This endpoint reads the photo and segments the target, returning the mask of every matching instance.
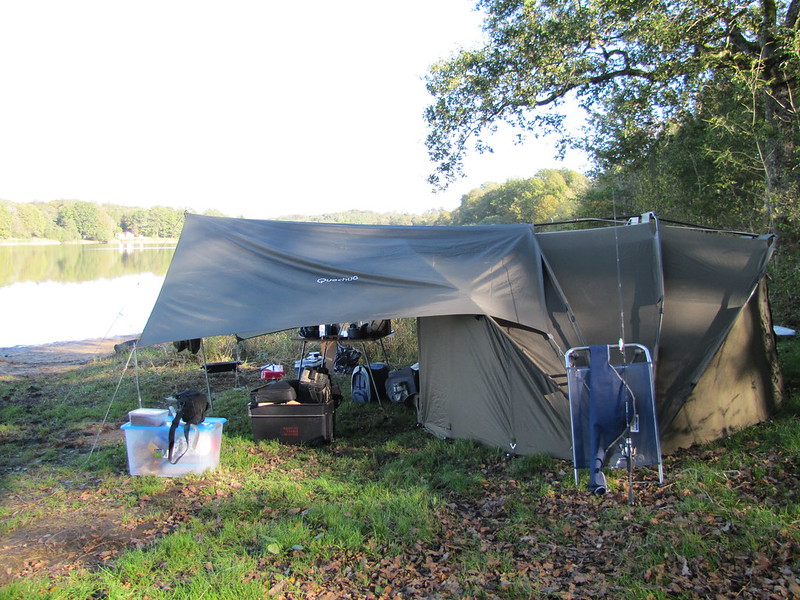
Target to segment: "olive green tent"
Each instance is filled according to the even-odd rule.
[[[570,347],[623,341],[645,345],[654,357],[661,446],[664,451],[717,438],[766,418],[782,397],[764,276],[775,241],[773,236],[730,234],[661,224],[652,213],[620,225],[568,231],[539,232],[529,225],[454,227],[412,227],[295,223],[188,215],[163,287],[139,342],[145,345],[226,334],[246,337],[310,324],[418,317],[420,375],[419,422],[437,436],[474,439],[519,454],[542,453],[570,459],[570,426],[564,354]]]

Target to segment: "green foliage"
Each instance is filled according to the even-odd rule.
[[[112,241],[116,232],[129,232],[143,237],[164,238],[179,238],[183,223],[184,211],[165,207],[141,208],[129,208],[107,204],[103,205],[81,201],[54,201],[47,203],[22,203],[0,202],[0,238],[44,238],[62,242],[81,240],[100,241]]]
[[[19,238],[28,237],[43,238],[48,224],[47,216],[41,211],[38,203],[32,203],[30,204],[19,204],[15,205],[15,219],[14,219],[12,236]]]
[[[76,231],[80,239],[102,241],[107,241],[113,237],[110,228],[109,217],[96,204],[80,201],[72,203],[65,203],[60,208],[56,223],[64,229]]]
[[[783,339],[779,341],[777,347],[781,365],[782,374],[789,393],[792,397],[797,396],[800,401],[800,338],[794,336],[787,339]],[[790,406],[785,409],[789,412],[800,407],[800,406]],[[799,415],[800,411],[796,411]]]
[[[586,216],[610,216],[614,201],[620,214],[633,214],[654,209],[661,217],[723,228],[757,231],[771,230],[796,241],[800,232],[800,210],[795,202],[770,201],[764,183],[767,176],[763,153],[764,131],[759,131],[751,116],[740,109],[752,92],[744,86],[728,82],[723,85],[709,87],[698,96],[702,99],[694,114],[683,114],[679,120],[654,134],[644,136],[642,131],[625,128],[610,115],[596,121],[594,145],[596,158],[603,169],[580,212]],[[794,143],[800,142],[800,134]]]
[[[4,201],[0,201],[0,238],[7,238],[12,236],[12,223],[13,215],[11,203]]]
[[[800,329],[800,249],[787,244],[780,244],[777,252],[769,266],[770,286],[770,300],[775,324]]]
[[[371,211],[354,209],[335,213],[327,213],[316,216],[312,216],[296,214],[279,217],[275,220],[329,223],[360,224],[377,225],[398,225],[402,226],[417,225],[444,225],[449,224],[449,213],[443,209],[431,209],[420,215],[394,212],[382,213]]]
[[[56,201],[48,203],[14,203],[0,200],[0,239],[15,238],[19,239],[42,238],[63,242],[82,240],[104,241],[112,239],[117,231],[149,238],[179,238],[183,225],[185,211],[157,205],[149,209],[125,207],[108,204],[100,205],[78,201]],[[382,225],[449,225],[452,221],[451,214],[442,208],[429,210],[419,215],[404,213],[380,213],[372,211],[352,210],[315,216],[293,215],[278,218],[277,220]],[[211,209],[204,212],[206,216],[226,216],[219,211]]]
[[[576,205],[576,200],[589,186],[589,180],[581,174],[567,170],[541,170],[534,177],[527,179],[512,179],[502,184],[490,183],[485,184],[480,188],[474,189],[462,197],[460,207],[453,212],[452,225],[506,223],[539,223],[548,221],[568,219],[573,215]]]
[[[460,174],[464,155],[473,144],[479,152],[488,149],[486,138],[501,121],[519,128],[523,133],[562,132],[563,114],[558,112],[564,100],[575,99],[592,114],[593,136],[580,144],[596,154],[598,165],[613,182],[620,174],[616,169],[635,163],[640,167],[619,185],[629,191],[627,202],[658,203],[665,194],[664,205],[675,212],[722,216],[744,227],[760,209],[761,220],[780,229],[798,221],[797,204],[800,176],[796,170],[798,141],[797,77],[800,67],[796,43],[798,30],[797,3],[753,2],[744,9],[733,0],[684,0],[674,3],[609,0],[573,1],[482,0],[478,5],[486,11],[485,30],[488,40],[483,48],[464,51],[433,66],[426,81],[434,100],[424,115],[429,125],[428,150],[437,168],[430,180],[444,186]],[[660,155],[673,157],[669,164],[663,165]],[[702,207],[694,210],[699,188]],[[713,144],[702,140],[712,131]],[[576,142],[563,137],[562,144]]]

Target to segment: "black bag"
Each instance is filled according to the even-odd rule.
[[[196,339],[177,341],[173,342],[173,345],[177,352],[182,352],[180,351],[187,350],[196,355],[200,349],[202,343],[202,339],[196,337]]]
[[[256,406],[261,403],[281,404],[293,401],[297,399],[297,380],[292,380],[280,379],[282,380],[272,381],[251,391],[250,394],[252,406]]]
[[[332,393],[329,375],[317,369],[304,369],[303,373],[298,383],[297,398],[299,403],[322,404],[330,402],[332,398]]]
[[[337,342],[337,352],[333,362],[333,368],[335,373],[342,374],[347,374],[352,372],[355,366],[359,363],[362,354],[359,350],[345,346]]]
[[[390,400],[394,402],[411,404],[418,392],[419,382],[418,370],[413,367],[408,367],[389,372],[386,380],[385,387],[386,392]]]
[[[205,413],[210,407],[207,395],[201,392],[193,390],[186,390],[176,394],[172,397],[176,402],[176,414],[173,420],[169,431],[168,440],[169,444],[168,451],[168,461],[172,464],[176,464],[188,449],[189,443],[189,435],[190,425],[195,425],[203,422],[205,418]],[[175,442],[175,432],[182,420],[184,423],[184,435],[186,442],[186,447],[180,455],[173,458],[173,453]]]
[[[374,320],[364,324],[363,328],[362,337],[373,339],[376,339],[388,336],[391,332],[391,320],[387,319],[382,320]]]
[[[319,327],[315,325],[316,326],[306,326],[300,327],[299,332],[300,337],[308,339],[315,339],[319,338]]]

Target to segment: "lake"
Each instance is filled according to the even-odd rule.
[[[0,245],[0,309],[3,315],[0,330],[0,347],[7,347],[120,336],[133,336],[141,332],[157,297],[174,251],[174,246],[125,242],[121,244],[64,244]]]

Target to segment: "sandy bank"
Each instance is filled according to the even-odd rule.
[[[56,373],[88,363],[95,359],[115,353],[114,346],[131,339],[136,336],[121,336],[118,337],[54,343],[34,346],[16,346],[8,348],[0,348],[0,376],[13,376],[38,375]]]

